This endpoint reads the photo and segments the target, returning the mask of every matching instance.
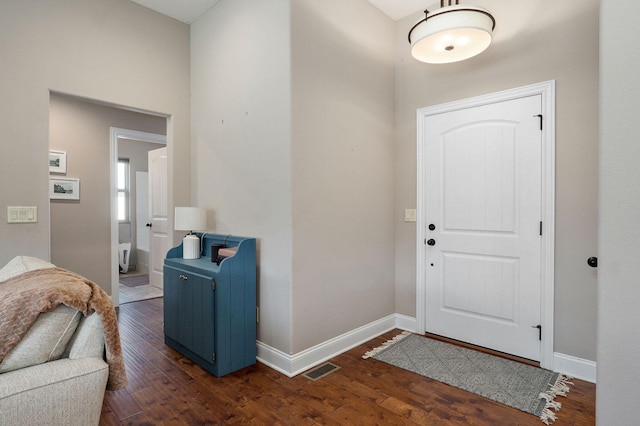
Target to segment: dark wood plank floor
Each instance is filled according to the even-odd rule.
[[[100,425],[187,425],[248,424],[259,425],[416,425],[544,425],[536,417],[372,359],[362,360],[361,355],[397,334],[397,329],[332,359],[340,369],[314,382],[302,376],[289,378],[259,363],[227,376],[216,378],[165,345],[162,330],[162,298],[121,305],[119,312],[119,321],[129,381],[127,389],[106,393]],[[559,399],[564,405],[554,426],[595,424],[595,385],[576,379],[568,397]]]

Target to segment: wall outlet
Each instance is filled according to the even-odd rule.
[[[405,209],[404,214],[404,221],[407,222],[416,222],[416,209]]]

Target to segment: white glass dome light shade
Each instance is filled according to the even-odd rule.
[[[437,64],[450,63],[470,58],[484,51],[490,44],[492,40],[492,33],[495,26],[495,20],[489,12],[481,8],[470,6],[455,5],[441,8],[427,14],[425,19],[418,22],[410,31],[408,36],[411,47],[412,56],[422,62]]]

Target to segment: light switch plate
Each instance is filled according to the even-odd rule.
[[[416,209],[405,209],[405,213],[404,220],[406,222],[416,222]]]
[[[7,206],[7,223],[37,223],[37,206]]]

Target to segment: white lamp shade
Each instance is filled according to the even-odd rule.
[[[175,207],[175,220],[174,229],[177,230],[187,231],[206,230],[207,226],[206,210],[201,208],[193,207]]]
[[[474,56],[485,50],[490,44],[492,40],[492,34],[495,22],[491,14],[482,8],[454,5],[455,6],[444,7],[427,14],[426,18],[415,25],[409,33],[409,41],[411,45],[411,52],[413,57],[423,62],[438,64],[460,61]]]

